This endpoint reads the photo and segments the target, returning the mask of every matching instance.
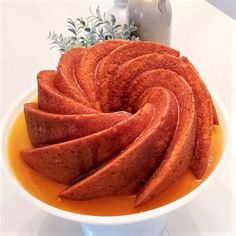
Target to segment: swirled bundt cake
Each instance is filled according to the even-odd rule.
[[[180,57],[178,51],[159,43],[140,41],[133,42],[122,40],[108,40],[97,44],[88,49],[82,48],[71,49],[63,54],[60,60],[56,71],[41,71],[38,75],[38,103],[29,103],[24,106],[25,116],[28,132],[33,148],[21,151],[22,158],[29,166],[52,180],[69,185],[67,189],[58,195],[61,197],[78,200],[85,200],[115,195],[136,195],[135,207],[151,200],[176,181],[190,167],[197,178],[201,178],[207,168],[210,152],[213,125],[218,123],[216,111],[207,88],[196,70],[186,57]]]

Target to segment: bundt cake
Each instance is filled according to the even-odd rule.
[[[25,118],[28,132],[33,148],[21,151],[21,156],[29,166],[50,179],[68,185],[68,188],[59,194],[60,197],[77,200],[86,200],[116,195],[136,195],[135,207],[141,205],[153,199],[174,182],[190,168],[198,179],[202,177],[208,165],[212,136],[213,125],[219,124],[215,108],[207,88],[196,70],[186,57],[180,57],[179,51],[158,43],[141,41],[108,40],[87,48],[75,48],[64,53],[61,57],[56,71],[41,71],[38,75],[38,103],[29,103],[24,105]]]

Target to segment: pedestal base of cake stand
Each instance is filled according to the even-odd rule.
[[[107,225],[85,224],[81,224],[82,229],[84,234],[84,236],[148,236],[162,236],[166,223],[167,216],[161,216],[161,217],[136,223],[117,225]]]

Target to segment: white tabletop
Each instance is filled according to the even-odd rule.
[[[42,69],[55,69],[60,54],[55,50],[49,50],[47,37],[49,30],[66,33],[66,18],[71,17],[86,16],[90,5],[95,9],[98,4],[102,10],[106,11],[110,6],[112,1],[54,1],[27,1],[5,0],[0,6],[2,24],[0,28],[2,45],[0,49],[1,59],[0,98],[2,102],[0,117],[23,92],[36,83],[36,73]],[[220,96],[228,109],[232,117],[236,118],[235,111],[232,104],[236,105],[236,70],[233,66],[236,62],[235,57],[236,49],[232,42],[236,42],[235,31],[236,24],[234,20],[204,0],[176,0],[172,1],[173,15],[172,46],[190,59],[197,68],[208,86]],[[165,235],[180,236],[236,236],[234,215],[235,211],[236,194],[235,187],[236,171],[235,150],[232,154],[223,172],[204,194],[186,206],[171,214],[166,229]],[[60,236],[64,235],[79,236],[80,232],[79,224],[60,219],[44,212],[27,202],[18,195],[0,170],[0,235],[7,236],[49,236],[53,235]]]

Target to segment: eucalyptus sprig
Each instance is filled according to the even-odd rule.
[[[116,17],[112,14],[108,16],[104,13],[102,15],[98,6],[95,13],[93,13],[90,7],[90,11],[91,15],[85,19],[81,17],[74,19],[68,18],[67,23],[68,24],[67,29],[71,34],[68,36],[63,36],[61,33],[59,34],[50,31],[48,37],[51,41],[52,48],[57,47],[60,52],[62,53],[72,48],[81,47],[89,47],[98,42],[110,39],[138,40],[138,37],[133,34],[137,29],[134,23],[126,24],[122,25],[116,24]]]

